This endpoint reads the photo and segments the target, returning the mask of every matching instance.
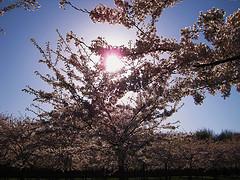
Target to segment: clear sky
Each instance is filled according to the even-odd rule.
[[[57,0],[39,0],[41,7],[39,10],[30,12],[19,9],[8,13],[4,16],[0,17],[0,26],[6,30],[5,35],[0,35],[0,112],[17,116],[28,114],[25,110],[32,102],[33,97],[20,91],[28,84],[35,88],[47,88],[34,74],[34,70],[38,70],[44,72],[45,70],[42,65],[38,64],[38,61],[41,57],[37,49],[30,43],[30,38],[34,38],[42,45],[49,40],[55,47],[57,36],[56,29],[58,29],[63,35],[71,30],[89,41],[99,36],[103,36],[112,43],[119,45],[126,43],[130,39],[134,39],[134,32],[118,26],[103,24],[96,24],[92,23],[87,14],[80,13],[70,8],[63,10],[59,8]],[[197,106],[193,103],[193,99],[189,97],[184,100],[184,106],[174,115],[173,119],[180,120],[181,124],[180,130],[185,131],[192,131],[203,128],[212,128],[215,132],[219,132],[223,129],[227,129],[240,132],[240,95],[233,89],[231,97],[225,100],[220,95],[214,96],[208,95],[203,105]],[[179,29],[191,25],[196,21],[200,11],[205,11],[211,7],[224,8],[228,15],[240,7],[240,0],[185,0],[173,8],[166,9],[160,19],[158,26],[159,34],[165,36],[179,39]],[[99,3],[111,5],[112,0],[75,0],[74,3],[80,7],[90,9]]]

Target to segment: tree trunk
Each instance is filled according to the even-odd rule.
[[[165,180],[168,180],[168,166],[167,162],[164,163],[165,175]]]
[[[188,178],[188,180],[192,180],[192,169],[193,171],[192,166],[192,161],[193,157],[191,157],[189,165],[190,172],[191,172]]]
[[[126,176],[125,172],[126,174],[125,169],[125,161],[126,157],[124,153],[120,152],[119,154],[118,152],[118,172],[119,180],[125,180],[127,179]]]
[[[169,172],[169,166],[168,162],[166,162],[164,163],[165,175],[165,180],[171,180],[171,174]]]

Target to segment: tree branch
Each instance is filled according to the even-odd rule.
[[[74,9],[81,12],[90,14],[90,13],[87,9],[83,9],[79,8],[74,5],[69,1],[67,1],[66,4],[68,4]]]
[[[194,65],[194,67],[198,67],[202,68],[205,67],[214,66],[222,64],[229,62],[240,60],[240,55],[238,55],[228,58],[220,60],[215,61],[210,63],[204,64],[198,64]]]
[[[145,55],[151,53],[153,53],[159,51],[168,52],[172,52],[176,50],[176,48],[166,47],[158,46],[160,47],[150,49],[145,51],[138,51],[126,53],[125,56],[132,56]]]

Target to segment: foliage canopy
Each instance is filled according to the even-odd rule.
[[[39,62],[44,64],[50,70],[49,74],[42,74],[36,70],[35,74],[51,87],[51,91],[38,90],[28,86],[24,91],[35,96],[33,107],[37,108],[31,111],[38,116],[38,122],[44,127],[42,132],[50,130],[59,134],[63,137],[68,134],[66,142],[80,141],[85,142],[90,141],[94,144],[102,144],[96,148],[103,153],[107,148],[112,151],[117,162],[119,171],[124,171],[127,157],[138,153],[154,139],[154,134],[165,128],[175,129],[177,122],[168,122],[167,118],[177,111],[183,98],[187,96],[193,96],[195,103],[199,104],[203,103],[206,91],[213,95],[219,91],[224,98],[230,95],[231,87],[236,86],[240,92],[240,66],[239,62],[240,52],[240,9],[226,18],[224,10],[213,8],[204,13],[200,13],[199,17],[192,26],[180,30],[181,40],[159,36],[157,30],[157,23],[164,9],[175,5],[182,0],[157,1],[153,0],[131,0],[127,1],[119,0],[114,0],[115,7],[108,7],[101,4],[91,10],[82,9],[75,6],[69,1],[63,0],[59,2],[62,8],[68,5],[82,13],[87,13],[93,22],[100,23],[119,24],[129,29],[136,29],[136,39],[128,45],[112,46],[102,37],[92,40],[91,44],[87,44],[82,37],[78,37],[75,33],[69,31],[64,38],[57,30],[59,37],[56,50],[48,42],[45,49],[32,39],[33,43],[43,56]],[[105,66],[106,54],[115,53],[119,54],[125,66],[119,71],[112,73],[106,71]],[[1,15],[15,8],[22,7],[28,10],[36,9],[38,5],[37,1],[21,0],[4,7],[0,11]],[[45,110],[40,106],[43,102],[51,105],[51,110]],[[128,102],[124,102],[123,98],[128,98]]]

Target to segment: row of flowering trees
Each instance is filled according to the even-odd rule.
[[[67,134],[66,130],[62,129],[54,130],[50,129],[48,125],[26,119],[21,121],[8,117],[2,115],[0,119],[0,145],[1,149],[0,160],[0,166],[15,167],[19,169],[26,168],[32,168],[39,169],[44,168],[52,170],[72,171],[77,170],[81,171],[93,169],[105,169],[112,173],[118,171],[118,155],[114,149],[104,141],[89,136],[87,140],[86,136],[82,137],[81,134]],[[125,163],[125,168],[129,170],[153,170],[160,169],[164,170],[181,169],[202,169],[206,170],[213,169],[227,169],[240,168],[240,139],[239,134],[233,135],[232,139],[221,140],[207,139],[201,140],[194,135],[189,133],[187,134],[170,132],[172,133],[153,133],[153,140],[147,145],[139,151],[135,152],[134,149],[130,149],[127,155]],[[141,136],[135,143],[139,143]]]

